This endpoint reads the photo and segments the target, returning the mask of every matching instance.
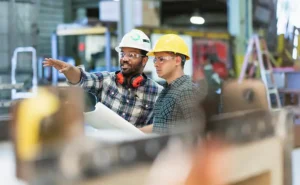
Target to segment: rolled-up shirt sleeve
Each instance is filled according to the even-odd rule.
[[[103,82],[105,78],[105,77],[109,76],[109,72],[104,72],[90,73],[86,72],[80,68],[81,74],[80,80],[78,83],[74,84],[70,83],[72,82],[67,81],[68,85],[73,86],[77,86],[81,87],[86,91],[94,93],[99,93],[99,91],[102,91],[103,86]]]

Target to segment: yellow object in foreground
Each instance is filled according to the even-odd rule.
[[[39,89],[36,97],[24,100],[21,102],[17,112],[17,122],[16,131],[17,149],[18,155],[21,160],[30,160],[34,158],[38,150],[39,140],[39,133],[40,123],[42,119],[53,114],[58,111],[60,102],[57,97],[45,89]]]

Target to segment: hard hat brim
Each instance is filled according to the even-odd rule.
[[[125,46],[117,46],[116,48],[115,46],[115,50],[118,52],[121,52],[121,48],[125,48],[124,47],[136,49],[148,52],[150,51],[146,49],[137,48],[139,47]]]
[[[171,51],[151,51],[147,53],[147,56],[152,57],[156,56],[155,55],[155,53],[160,52],[173,52]],[[186,55],[182,54],[182,55],[186,56],[186,60],[190,60],[190,57]]]
[[[152,56],[150,57],[155,56],[153,51],[151,51],[147,53],[147,56]]]

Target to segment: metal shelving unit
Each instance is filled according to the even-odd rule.
[[[73,27],[63,26],[58,26],[58,27],[52,35],[51,38],[51,48],[52,54],[51,52],[51,57],[56,59],[59,56],[58,51],[58,37],[61,36],[74,36],[95,35],[105,35],[106,45],[105,51],[106,69],[107,71],[111,71],[112,67],[111,60],[111,33],[109,28],[101,26],[92,26],[94,27],[88,26],[77,26]],[[58,71],[53,69],[52,74],[52,85],[57,85],[58,81]]]

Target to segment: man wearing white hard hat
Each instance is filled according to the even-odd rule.
[[[116,50],[119,53],[121,70],[116,72],[103,72],[89,73],[80,68],[71,65],[59,60],[48,58],[45,59],[44,66],[51,66],[55,68],[65,75],[69,85],[73,85],[80,86],[86,90],[96,95],[99,101],[115,112],[129,122],[138,127],[141,127],[153,123],[153,106],[162,88],[162,87],[154,81],[148,78],[143,72],[145,66],[148,60],[147,54],[151,48],[150,40],[146,34],[139,30],[133,29],[123,37]]]

